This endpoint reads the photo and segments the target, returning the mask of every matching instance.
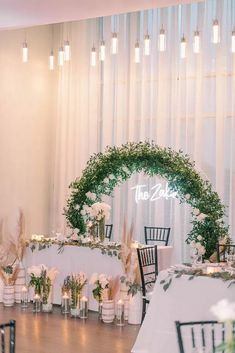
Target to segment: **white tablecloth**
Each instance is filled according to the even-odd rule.
[[[149,305],[145,319],[142,325],[133,348],[131,352],[138,353],[179,353],[175,325],[175,321],[179,321],[216,320],[210,311],[210,307],[221,299],[227,298],[231,301],[235,302],[235,285],[228,286],[228,282],[224,282],[220,279],[215,279],[207,277],[197,277],[191,280],[186,275],[179,278],[174,278],[171,285],[165,293],[160,281],[167,276],[167,271],[162,271],[159,275],[155,286],[151,301]]]
[[[36,250],[33,253],[28,247],[27,249],[24,264],[26,268],[35,265],[44,264],[48,267],[56,267],[59,272],[54,284],[54,291],[53,300],[55,304],[61,304],[61,287],[66,276],[72,273],[82,271],[86,273],[89,279],[94,272],[107,274],[113,276],[122,275],[123,273],[121,261],[116,257],[111,257],[101,253],[100,249],[95,249],[91,250],[90,248],[71,246],[65,246],[62,253],[58,254],[58,245],[52,245],[51,247],[40,251]],[[172,255],[173,249],[171,246],[163,247],[158,246],[158,256],[159,268],[160,270],[168,268],[173,262]],[[93,310],[97,310],[97,304],[92,295],[92,286],[87,285],[84,291],[84,294],[89,297],[89,309]]]

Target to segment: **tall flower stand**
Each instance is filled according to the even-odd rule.
[[[15,301],[14,294],[14,285],[5,285],[3,291],[3,302],[4,306],[9,307],[13,306]]]
[[[114,319],[115,315],[114,300],[105,300],[103,301],[102,312],[102,319],[104,323],[112,323]]]
[[[16,279],[14,287],[14,298],[16,303],[20,303],[21,302],[21,298],[22,286],[23,288],[26,284],[26,274],[25,269],[22,263],[23,262],[19,262],[18,268],[19,268],[17,279]]]
[[[136,325],[141,323],[142,313],[142,304],[143,306],[142,299],[142,294],[139,290],[134,296],[130,296],[129,300],[129,304],[128,323],[131,324],[136,324]]]
[[[52,312],[53,308],[53,286],[51,286],[50,289],[49,295],[47,297],[42,294],[42,312],[46,312],[47,313]]]

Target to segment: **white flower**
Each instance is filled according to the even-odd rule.
[[[83,208],[80,212],[81,215],[84,216],[86,215],[86,212]]]
[[[74,233],[74,235],[73,233],[70,239],[74,240],[78,240],[78,235]]]
[[[53,283],[56,277],[59,273],[59,271],[54,267],[52,268],[51,269],[47,271],[47,275],[51,281]]]
[[[77,228],[75,228],[74,231],[74,233],[79,234],[80,232],[81,231]]]
[[[232,303],[230,302],[226,299],[221,299],[217,304],[212,306],[210,309],[210,310],[215,316],[218,320],[223,322],[226,321],[231,321],[235,320],[235,304],[233,301]]]
[[[197,239],[199,241],[203,240],[203,238],[200,234],[199,236],[198,234]]]
[[[41,276],[41,272],[44,270],[48,271],[47,270],[47,267],[44,265],[43,264],[36,266],[30,266],[32,267],[28,268],[27,273],[30,275],[34,275],[35,277],[39,277]]]
[[[192,248],[196,248],[196,243],[193,239],[193,241],[191,241],[190,245]]]
[[[192,197],[191,196],[190,194],[186,194],[185,197],[186,200],[188,200]]]
[[[109,174],[109,179],[112,180],[116,179],[115,178],[115,177],[112,173],[110,176]]]
[[[86,193],[86,196],[90,199],[94,201],[95,201],[96,197],[96,194],[89,191],[89,192]]]
[[[200,210],[198,208],[194,208],[193,213],[194,216],[198,216],[200,214]]]
[[[202,213],[200,213],[197,217],[197,218],[199,221],[203,221],[207,216],[206,214]]]
[[[80,208],[79,204],[78,206],[77,204],[75,207],[75,210],[79,210]]]
[[[195,246],[198,251],[199,256],[200,255],[204,255],[206,251],[204,246],[200,243],[196,243]]]
[[[98,273],[93,273],[90,279],[89,283],[93,285],[98,281]]]
[[[109,179],[107,178],[106,177],[103,181],[104,183],[109,184]]]
[[[128,174],[130,171],[125,165],[122,169],[124,172]]]

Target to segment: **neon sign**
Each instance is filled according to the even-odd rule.
[[[163,188],[161,183],[158,183],[151,187],[150,191],[146,190],[147,185],[145,184],[139,184],[131,188],[131,190],[135,190],[135,202],[137,203],[140,201],[145,201],[150,200],[148,201],[152,202],[156,201],[162,198],[168,200],[172,198],[174,199],[177,198],[177,192],[170,190],[168,183],[167,182],[164,189],[164,186]]]

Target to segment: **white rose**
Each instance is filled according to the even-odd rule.
[[[110,180],[114,180],[115,178],[115,177],[112,173],[109,177]]]
[[[77,204],[75,207],[75,210],[79,210],[80,208],[79,204],[78,206]]]
[[[199,236],[198,234],[197,239],[199,241],[203,240],[203,238],[200,234]]]
[[[186,194],[185,197],[186,200],[188,200],[192,197],[191,196],[190,194]]]
[[[107,178],[106,178],[102,181],[107,184],[109,183],[109,179]]]
[[[193,215],[198,216],[200,214],[200,210],[197,208],[196,207],[193,211]]]
[[[93,285],[98,281],[98,273],[93,273],[90,279],[89,283]]]
[[[200,213],[197,217],[197,219],[200,221],[202,221],[208,216],[203,213]]]
[[[128,168],[125,166],[122,168],[123,171],[128,174],[130,172]]]
[[[84,216],[86,215],[86,212],[83,208],[80,212],[81,215]]]
[[[228,321],[234,321],[235,319],[235,304],[233,301],[232,303],[230,302],[226,299],[221,299],[217,304],[212,306],[210,309],[210,310],[215,316],[218,320],[223,322]]]

